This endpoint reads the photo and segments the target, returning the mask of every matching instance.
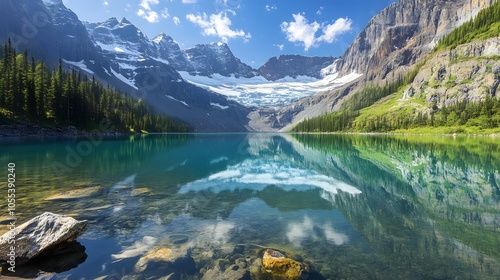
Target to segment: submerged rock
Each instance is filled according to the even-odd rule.
[[[137,241],[132,245],[125,248],[124,248],[122,252],[118,254],[112,254],[112,258],[116,260],[131,258],[138,256],[146,252],[156,243],[157,239],[157,238],[149,236],[144,236],[141,241]]]
[[[263,273],[269,275],[274,279],[300,279],[308,273],[309,269],[307,265],[287,257],[282,253],[276,250],[268,249],[264,253],[262,261],[262,267]]]
[[[79,189],[71,190],[59,193],[46,198],[45,200],[53,201],[54,200],[70,200],[83,198],[90,197],[96,195],[101,191],[101,187],[99,186],[94,186],[96,187],[91,187]]]
[[[182,252],[168,248],[162,247],[158,247],[152,249],[139,259],[134,268],[135,272],[141,272],[145,271],[148,267],[155,266],[163,266],[166,268],[176,261],[176,260],[185,256],[185,252]]]
[[[155,247],[142,256],[134,266],[134,275],[140,275],[150,279],[158,279],[167,275],[169,276],[165,279],[176,279],[182,275],[194,275],[197,271],[197,266],[193,258],[188,255],[188,246],[182,246],[177,248]]]
[[[15,246],[16,264],[22,264],[27,262],[38,256],[46,254],[59,249],[76,240],[79,236],[83,234],[87,227],[87,221],[78,221],[73,218],[52,213],[47,212],[34,218],[6,233],[0,237],[0,260],[6,260],[7,255],[10,251],[12,244],[8,244],[11,240],[11,236],[15,236]]]
[[[147,188],[136,188],[132,190],[131,195],[132,197],[137,196],[145,195],[149,195],[151,194],[151,190]]]

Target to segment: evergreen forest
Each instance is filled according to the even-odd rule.
[[[63,69],[61,61],[56,69],[51,69],[42,61],[36,61],[33,57],[29,58],[28,52],[17,53],[9,39],[1,51],[0,72],[0,124],[35,124],[45,126],[73,125],[80,129],[87,130],[93,129],[104,120],[110,123],[121,132],[188,132],[190,127],[173,118],[154,112],[142,99],[137,100],[109,86],[105,86],[86,74],[73,69],[69,70]]]

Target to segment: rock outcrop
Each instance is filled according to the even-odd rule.
[[[78,221],[73,218],[47,212],[32,219],[17,227],[12,231],[6,233],[0,237],[0,260],[5,259],[10,251],[11,244],[9,242],[14,232],[15,240],[15,246],[16,264],[23,264],[35,258],[60,248],[76,240],[79,236],[83,234],[87,227],[87,221]]]
[[[437,54],[424,65],[409,88],[405,90],[403,97],[399,102],[403,104],[409,103],[417,99],[424,101],[425,106],[416,109],[421,111],[425,114],[429,114],[432,110],[436,110],[445,106],[449,106],[463,101],[470,102],[476,102],[484,100],[488,96],[498,96],[498,89],[500,82],[500,37],[497,37],[482,41],[477,41],[462,45],[450,50],[443,51]]]
[[[262,267],[263,273],[270,275],[274,279],[300,279],[309,272],[309,267],[306,265],[290,258],[285,257],[285,255],[278,251],[270,249],[267,249],[264,253],[262,261]]]

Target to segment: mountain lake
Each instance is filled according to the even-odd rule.
[[[500,272],[500,139],[493,137],[290,134],[242,134],[180,134],[82,138],[3,138],[0,143],[0,161],[5,167],[2,181],[6,182],[8,163],[16,163],[16,213],[19,224],[47,211],[89,221],[88,229],[78,240],[80,248],[57,259],[48,259],[24,268],[24,272],[44,270],[43,279],[271,279],[261,268],[263,252],[269,247],[309,266],[309,272],[302,279],[499,279]],[[155,248],[167,248],[172,251],[171,262],[138,268],[138,260]],[[2,202],[2,231],[6,232],[7,206]]]

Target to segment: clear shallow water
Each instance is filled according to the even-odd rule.
[[[47,139],[5,139],[0,146],[1,163],[16,162],[18,205],[16,211],[21,222],[46,211],[71,215],[78,219],[89,219],[89,230],[78,240],[86,249],[86,257],[65,268],[46,276],[53,279],[122,279],[158,278],[173,273],[176,279],[201,279],[216,268],[223,270],[238,263],[241,269],[251,270],[254,278],[262,277],[255,271],[264,248],[274,248],[310,265],[312,270],[309,279],[499,279],[500,270],[500,139],[496,138],[406,137],[324,135],[234,134],[201,134],[197,135],[157,135],[124,137],[91,142],[86,139]],[[134,273],[134,265],[143,254],[155,246],[168,247],[188,256],[187,261],[164,270]],[[45,200],[60,192],[99,186],[94,195],[77,199]]]

